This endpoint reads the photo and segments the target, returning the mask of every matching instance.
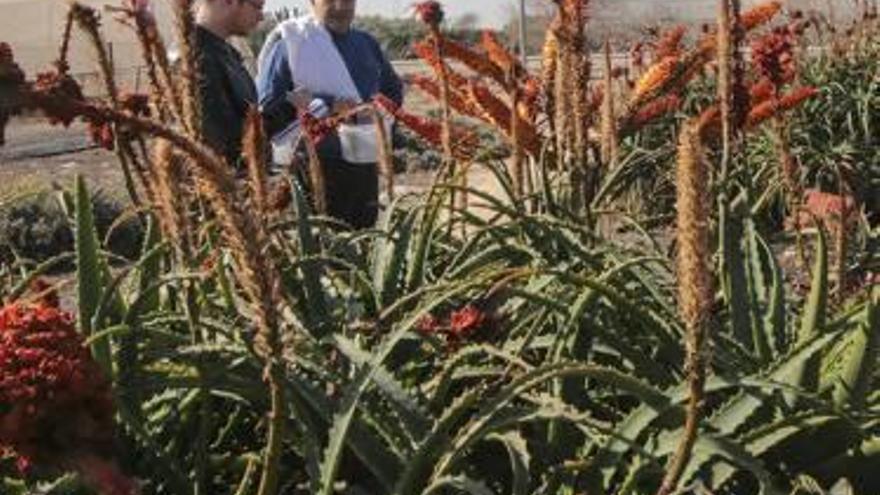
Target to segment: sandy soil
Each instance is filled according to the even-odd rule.
[[[115,197],[125,198],[123,178],[113,153],[96,147],[92,145],[85,125],[76,123],[67,128],[49,125],[43,120],[27,118],[13,120],[6,130],[6,145],[0,149],[0,200],[46,188],[52,185],[69,186],[77,174],[83,175],[94,188],[99,188]]]

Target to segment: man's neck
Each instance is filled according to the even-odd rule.
[[[319,20],[319,23],[332,35],[337,37],[347,35],[350,31],[350,27],[343,30],[337,28],[331,27],[331,25],[322,20]]]

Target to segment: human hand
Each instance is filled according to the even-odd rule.
[[[331,114],[339,114],[347,112],[352,109],[357,105],[356,101],[349,99],[338,99],[334,101],[331,110]]]
[[[287,100],[300,112],[307,111],[314,97],[308,89],[301,87],[287,93]]]

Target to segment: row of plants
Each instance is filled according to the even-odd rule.
[[[740,13],[738,1],[720,0],[718,25],[686,47],[681,29],[662,34],[642,69],[616,73],[607,56],[602,80],[590,82],[589,54],[583,50],[588,4],[581,0],[561,0],[548,37],[541,74],[531,74],[489,34],[475,47],[445,38],[440,4],[424,1],[417,10],[430,35],[415,49],[437,74],[411,83],[438,100],[440,119],[412,114],[379,98],[366,109],[393,115],[441,152],[441,167],[429,191],[392,198],[377,228],[355,232],[322,215],[322,181],[313,146],[344,115],[321,120],[305,117],[307,162],[300,163],[310,196],[290,169],[275,181],[267,178],[260,118],[252,114],[244,144],[245,180],[201,141],[192,56],[190,2],[176,4],[183,69],[171,72],[149,12],[137,1],[124,9],[151,63],[149,108],[132,107],[113,83],[94,10],[74,3],[68,23],[91,34],[108,82],[110,102],[86,102],[65,70],[65,47],[55,68],[29,81],[6,50],[0,50],[0,91],[62,123],[84,118],[118,154],[146,234],[136,261],[113,269],[98,236],[87,184],[81,178],[61,200],[75,230],[76,305],[72,314],[60,308],[55,286],[40,279],[59,259],[9,265],[0,298],[0,445],[7,449],[2,489],[11,493],[324,494],[810,493],[877,492],[879,393],[880,284],[875,281],[880,233],[869,215],[874,150],[868,144],[877,100],[829,89],[830,79],[863,89],[871,85],[858,60],[877,48],[877,16],[863,15],[844,59],[815,62],[815,74],[803,74],[795,40],[802,26],[798,16],[770,29],[782,6],[774,1]],[[825,132],[853,147],[852,166],[815,192],[814,156],[831,156]],[[480,152],[480,139],[454,113],[481,122],[507,141],[511,157],[499,160]],[[503,191],[497,197],[466,181],[470,166],[490,170]],[[862,115],[848,129],[789,117],[784,111],[821,113],[834,123]],[[389,152],[381,165],[389,193],[395,190]],[[740,56],[748,35],[754,56],[748,63]],[[782,263],[786,250],[796,251],[796,263]]]

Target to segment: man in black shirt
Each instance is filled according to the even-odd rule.
[[[259,23],[263,17],[264,0],[199,0],[195,14],[196,28],[196,48],[198,55],[199,84],[201,101],[202,129],[205,140],[232,165],[237,164],[240,157],[243,128],[248,108],[257,105],[257,94],[252,77],[246,70],[239,52],[226,41],[232,36],[247,36]]]

